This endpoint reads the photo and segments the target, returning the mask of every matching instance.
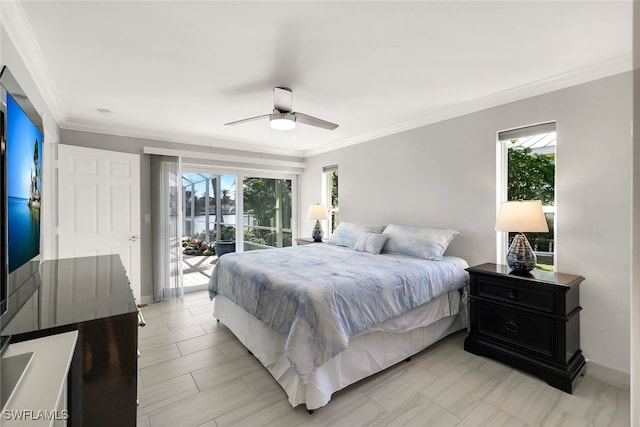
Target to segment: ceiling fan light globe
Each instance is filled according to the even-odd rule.
[[[292,130],[296,127],[296,123],[295,120],[292,120],[288,118],[271,118],[270,121],[270,126],[272,129],[279,130]]]

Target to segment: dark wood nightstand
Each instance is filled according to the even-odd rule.
[[[306,238],[296,238],[295,241],[297,245],[303,245],[315,243],[324,243],[324,239],[322,242],[317,242],[312,239],[314,238],[308,237]]]
[[[509,267],[495,264],[483,264],[466,269],[470,274],[470,329],[464,344],[465,350],[478,355],[487,356],[539,377],[554,387],[571,394],[578,379],[585,373],[586,363],[580,349],[579,294],[579,284],[585,279],[580,276],[535,270],[526,276],[511,274]]]

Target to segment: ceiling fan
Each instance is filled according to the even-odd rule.
[[[240,124],[264,118],[269,118],[270,125],[273,129],[282,130],[289,130],[294,129],[297,123],[301,123],[330,130],[336,129],[338,125],[306,114],[292,111],[292,89],[281,87],[273,87],[274,103],[273,113],[239,120],[227,123],[224,125],[233,125]]]

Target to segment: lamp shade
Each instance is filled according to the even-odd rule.
[[[309,220],[324,220],[328,219],[328,214],[327,210],[326,205],[322,204],[314,204],[309,206],[307,218]]]
[[[545,217],[542,208],[542,203],[538,200],[527,200],[525,201],[512,201],[502,202],[499,208],[495,228],[496,231],[516,232],[547,232],[549,231]]]

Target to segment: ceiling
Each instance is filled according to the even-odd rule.
[[[376,2],[162,1],[45,1],[19,2],[32,33],[31,69],[47,70],[48,103],[61,128],[81,130],[247,150],[306,156],[631,69],[632,1],[445,1]],[[293,89],[293,109],[340,125],[334,132],[299,124],[294,131],[270,130],[267,119],[230,127],[223,123],[272,112],[274,85]]]

